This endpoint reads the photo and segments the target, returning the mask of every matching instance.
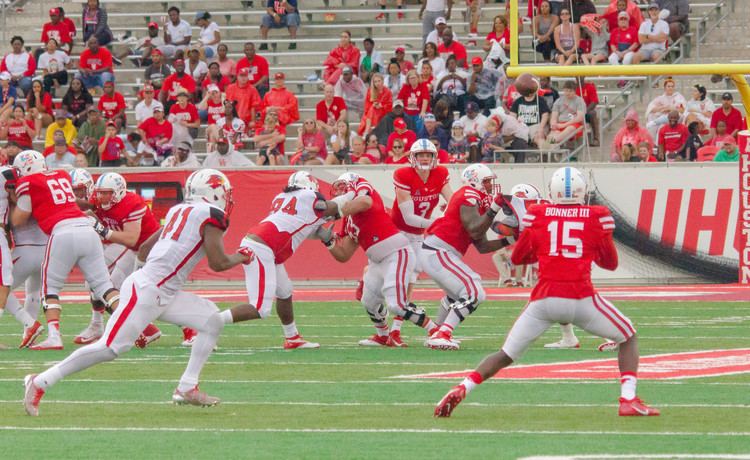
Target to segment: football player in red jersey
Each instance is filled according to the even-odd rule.
[[[411,166],[398,168],[394,171],[393,178],[395,190],[395,199],[391,211],[391,217],[396,226],[408,240],[415,255],[416,263],[407,291],[407,298],[411,299],[413,284],[422,270],[419,263],[425,231],[435,220],[433,213],[438,204],[441,195],[448,202],[453,193],[449,183],[449,172],[447,168],[438,165],[437,150],[434,144],[427,139],[419,139],[410,147],[410,160]],[[404,318],[397,315],[393,320],[389,334],[389,345],[398,347],[406,346],[401,339],[400,330]]]
[[[36,350],[63,349],[63,344],[59,329],[61,307],[59,295],[72,268],[77,265],[81,270],[91,290],[111,308],[115,310],[119,297],[119,291],[113,287],[105,262],[99,237],[76,203],[69,174],[61,170],[47,171],[44,158],[39,152],[27,151],[18,154],[14,160],[14,165],[19,171],[20,178],[16,188],[17,202],[11,216],[13,226],[22,226],[33,216],[42,231],[50,236],[46,249],[45,258],[42,268],[42,304],[48,324],[48,338],[43,343],[29,347]]]
[[[597,293],[591,281],[592,262],[607,270],[617,269],[618,258],[612,235],[615,223],[608,209],[602,206],[585,206],[587,187],[585,176],[575,168],[565,167],[557,170],[551,177],[549,187],[552,204],[533,205],[524,218],[525,229],[522,233],[512,255],[514,264],[539,263],[539,282],[532,292],[530,300],[512,326],[500,351],[488,356],[458,385],[449,391],[436,407],[434,416],[447,417],[474,387],[519,359],[531,344],[553,324],[570,322],[593,334],[615,341],[620,344],[618,360],[621,376],[621,395],[619,401],[619,416],[658,416],[660,411],[647,405],[636,395],[637,372],[639,359],[636,332],[631,322],[614,306]]]
[[[375,326],[377,332],[372,337],[358,342],[363,346],[388,346],[389,333],[386,318],[389,310],[394,314],[412,322],[430,333],[437,329],[436,325],[422,309],[409,302],[407,290],[415,264],[415,255],[406,237],[401,233],[385,210],[381,197],[367,181],[354,173],[344,173],[333,184],[333,194],[337,196],[352,195],[353,199],[343,206],[343,211],[346,216],[337,239],[325,238],[324,242],[335,259],[340,262],[347,262],[359,246],[364,250],[368,258],[368,268],[364,276],[364,285],[362,303]],[[387,309],[383,307],[383,303],[387,304]]]
[[[424,345],[434,349],[455,350],[459,348],[459,343],[452,336],[453,330],[484,301],[485,295],[480,276],[461,260],[472,243],[480,253],[491,253],[508,244],[505,240],[487,241],[486,233],[498,212],[509,207],[502,195],[498,193],[493,199],[495,174],[484,164],[472,164],[463,170],[461,178],[464,185],[453,194],[443,217],[436,220],[427,230],[421,254],[421,264],[424,271],[442,288],[446,295],[441,301],[439,319],[440,328],[429,337]]]

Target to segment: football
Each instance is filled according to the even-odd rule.
[[[521,73],[516,79],[514,83],[517,91],[523,96],[528,96],[539,90],[539,82],[537,78],[531,74],[527,73]]]

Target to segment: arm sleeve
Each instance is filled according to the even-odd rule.
[[[402,202],[398,205],[405,223],[413,227],[422,228],[427,228],[431,225],[433,221],[429,219],[419,216],[414,213],[414,202],[410,200]]]

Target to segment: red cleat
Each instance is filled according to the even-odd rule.
[[[182,328],[183,334],[183,340],[181,344],[182,346],[189,347],[193,344],[197,335],[197,330],[187,327]]]
[[[28,415],[33,416],[38,416],[38,407],[42,397],[45,393],[45,391],[34,384],[33,380],[36,376],[36,374],[30,374],[25,377],[24,382],[25,389],[24,400],[24,407]]]
[[[455,408],[466,396],[466,388],[460,384],[451,389],[441,400],[437,405],[434,412],[434,417],[450,417],[452,412]]]
[[[392,347],[408,347],[408,345],[402,341],[401,335],[399,330],[394,330],[389,333],[387,344],[387,346]]]
[[[310,342],[306,340],[299,334],[294,337],[285,339],[283,346],[284,350],[301,349],[316,349],[321,347],[319,343]]]
[[[364,284],[363,280],[360,280],[356,289],[355,294],[355,298],[357,301],[361,301],[363,294]]]
[[[648,406],[640,398],[636,397],[631,400],[627,400],[623,398],[618,399],[620,403],[619,410],[619,416],[659,416],[660,412],[658,409]]]
[[[161,332],[154,324],[149,324],[139,336],[135,342],[135,346],[139,348],[144,348],[161,337]]]
[[[361,346],[377,347],[382,346],[388,346],[388,340],[389,336],[380,336],[375,333],[372,337],[365,339],[359,341],[358,344]]]
[[[24,334],[21,342],[18,349],[22,349],[27,347],[34,343],[35,339],[43,332],[43,326],[36,320],[33,325],[28,328],[24,328]]]

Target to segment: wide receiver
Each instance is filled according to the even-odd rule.
[[[410,147],[410,165],[395,170],[393,176],[395,199],[391,211],[391,217],[396,226],[409,241],[415,256],[416,264],[407,291],[407,298],[411,299],[413,285],[422,270],[419,261],[425,231],[434,221],[433,211],[437,207],[441,195],[448,202],[453,193],[449,183],[449,170],[443,166],[438,166],[437,150],[434,144],[427,139],[419,139]],[[406,346],[401,339],[400,330],[404,318],[397,315],[393,320],[389,334],[389,346]]]
[[[231,187],[227,178],[221,172],[204,168],[191,174],[185,184],[185,202],[172,207],[167,214],[165,227],[150,237],[142,251],[150,250],[144,266],[126,278],[122,286],[122,307],[116,310],[108,322],[103,336],[96,342],[78,349],[66,359],[38,375],[26,375],[24,405],[28,415],[37,416],[40,401],[47,389],[65,377],[99,363],[112,360],[130,349],[145,326],[157,319],[178,325],[186,325],[200,331],[192,348],[188,364],[172,397],[174,403],[204,406],[219,404],[219,399],[209,396],[197,388],[200,372],[213,349],[224,326],[221,314],[213,302],[182,290],[185,281],[196,265],[206,256],[211,269],[218,272],[225,271],[243,263],[249,263],[252,256],[243,250],[228,256],[224,251],[223,236],[228,226],[228,216],[232,209]]]
[[[272,200],[270,214],[258,224],[250,229],[241,243],[241,249],[252,255],[251,261],[244,266],[246,287],[250,304],[236,307],[227,312],[226,322],[237,322],[265,318],[270,314],[274,298],[277,298],[277,311],[281,321],[285,336],[284,349],[310,348],[318,348],[319,344],[305,341],[296,328],[293,313],[292,294],[293,288],[283,264],[287,261],[307,238],[315,236],[324,222],[340,215],[341,204],[345,202],[345,196],[336,201],[327,201],[318,191],[318,181],[306,171],[298,171],[290,176],[286,188]]]
[[[595,291],[591,281],[591,266],[592,262],[607,270],[614,270],[619,263],[612,236],[615,225],[609,210],[602,206],[586,206],[587,183],[583,174],[575,168],[565,167],[557,170],[550,179],[549,190],[552,203],[532,206],[524,218],[526,228],[521,234],[512,256],[513,264],[539,263],[539,282],[532,292],[530,300],[512,327],[501,350],[485,358],[476,369],[439,402],[434,412],[437,417],[447,417],[474,387],[519,359],[532,343],[554,323],[571,323],[594,334],[620,343],[618,360],[621,376],[620,416],[659,416],[659,410],[648,406],[636,396],[636,387],[639,356],[635,329],[629,319]]]
[[[509,244],[504,240],[487,241],[486,234],[496,215],[508,206],[503,196],[497,193],[493,199],[495,174],[484,164],[473,164],[464,169],[461,175],[463,186],[454,193],[448,205],[445,215],[434,222],[427,231],[421,254],[421,265],[425,272],[442,288],[446,295],[441,301],[439,320],[440,328],[429,337],[424,345],[434,349],[453,350],[459,349],[459,343],[452,338],[453,331],[467,317],[472,314],[485,299],[485,295],[480,276],[461,260],[472,243],[480,253],[491,253]]]
[[[40,228],[49,236],[42,268],[42,303],[48,326],[48,338],[40,344],[30,346],[36,350],[59,350],[64,348],[59,329],[61,309],[59,294],[72,268],[77,265],[83,273],[85,279],[96,296],[103,299],[109,308],[116,309],[119,296],[118,290],[113,287],[105,264],[99,237],[77,205],[69,174],[61,170],[47,171],[44,158],[38,151],[23,151],[14,158],[14,166],[21,176],[16,187],[17,202],[11,216],[12,226],[22,226],[33,216]]]
[[[368,268],[364,276],[362,303],[377,331],[372,337],[358,342],[363,346],[389,346],[389,333],[387,323],[387,314],[389,310],[395,315],[410,321],[430,333],[437,329],[436,325],[421,308],[409,302],[407,288],[416,263],[415,256],[407,238],[400,232],[385,210],[382,199],[369,182],[354,173],[343,173],[332,185],[334,194],[337,198],[349,195],[354,197],[342,207],[346,217],[337,239],[332,237],[322,238],[335,260],[342,262],[349,261],[359,245],[368,257]],[[384,302],[387,306],[387,310],[383,306]]]

